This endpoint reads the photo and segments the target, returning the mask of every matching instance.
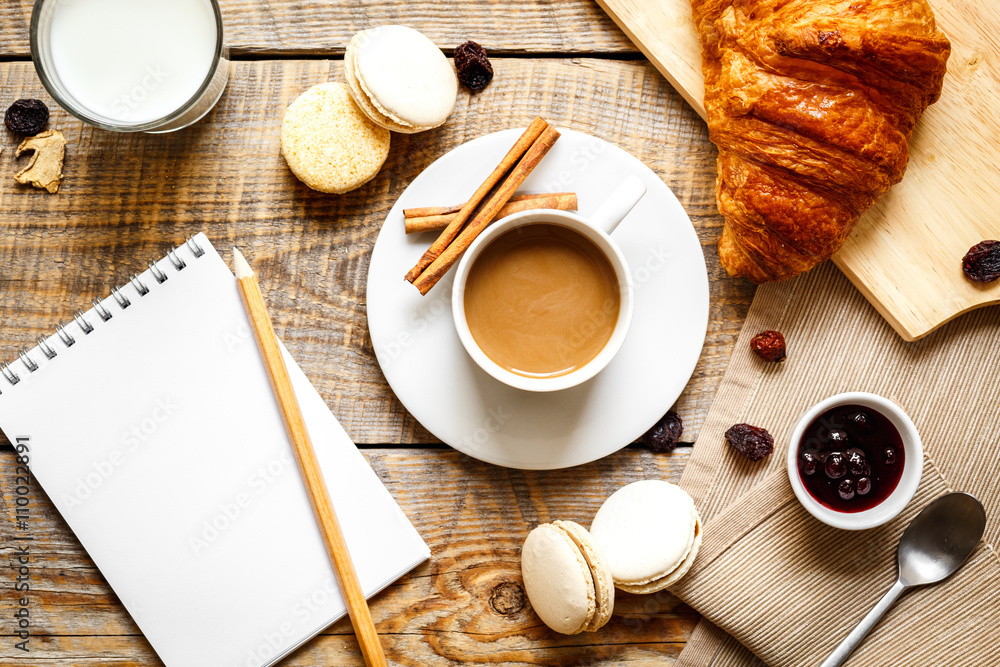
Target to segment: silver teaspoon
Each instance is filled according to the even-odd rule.
[[[986,514],[983,505],[973,496],[963,493],[951,493],[937,499],[924,508],[903,533],[898,549],[898,579],[884,596],[833,652],[820,667],[837,667],[842,664],[907,588],[935,583],[945,579],[959,569],[982,538],[986,523]]]

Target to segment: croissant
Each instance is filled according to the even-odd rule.
[[[717,204],[726,221],[719,244],[720,260],[729,273],[758,283],[787,279],[831,257],[839,249],[862,214],[902,177],[908,161],[908,140],[923,110],[939,98],[950,47],[925,0],[693,0],[693,14],[701,41],[705,79],[705,100],[710,138],[718,147]]]

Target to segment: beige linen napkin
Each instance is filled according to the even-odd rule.
[[[985,541],[962,571],[944,584],[908,593],[847,664],[852,666],[917,665],[1000,665],[1000,561],[994,548],[1000,533],[1000,307],[969,313],[919,342],[904,343],[837,269],[830,262],[796,279],[759,288],[724,379],[680,484],[693,495],[707,527],[696,565],[675,592],[717,625],[700,623],[677,664],[683,667],[742,667],[761,664],[736,639],[773,667],[818,665],[881,596],[895,578],[895,547],[903,527],[926,503],[950,489],[974,493],[986,506],[989,517]],[[818,401],[841,391],[872,391],[894,400],[911,415],[921,435],[928,455],[920,490],[903,516],[881,528],[856,534],[829,528],[812,518],[796,501],[787,481],[784,456],[788,433],[800,414]],[[749,463],[725,444],[722,433],[732,424],[744,421],[768,428],[775,438],[775,453],[762,463]],[[764,364],[749,351],[749,339],[764,329],[782,330],[788,341],[788,360],[781,364]]]

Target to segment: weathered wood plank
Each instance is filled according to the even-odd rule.
[[[420,666],[480,663],[513,665],[628,664],[667,664],[675,658],[697,621],[697,614],[668,594],[618,596],[612,622],[598,633],[566,637],[547,630],[523,599],[519,565],[520,547],[528,531],[537,524],[559,518],[575,520],[587,526],[604,498],[622,485],[639,479],[660,478],[676,481],[691,450],[682,448],[667,456],[629,449],[596,463],[564,471],[524,472],[490,466],[449,450],[368,450],[364,454],[432,549],[432,560],[381,593],[372,603],[373,615],[392,664]],[[14,649],[14,627],[7,613],[0,622],[0,663],[15,659],[17,665],[114,665],[118,667],[160,664],[139,631],[41,489],[32,484],[27,529],[17,529],[12,494],[15,455],[6,444],[0,450],[0,552],[7,561],[13,560],[14,535],[31,537],[30,601],[32,632],[29,655]],[[363,664],[349,622],[341,621],[283,664],[298,666]],[[18,595],[13,591],[14,570],[5,567],[0,583],[4,609],[10,609]],[[291,554],[285,566],[295,565]]]
[[[590,644],[582,648],[570,643],[545,645],[538,648],[508,650],[492,646],[485,648],[482,653],[455,658],[433,658],[427,663],[420,650],[431,641],[420,637],[397,635],[387,638],[383,634],[383,642],[390,665],[422,667],[427,666],[457,666],[467,664],[488,664],[503,667],[530,665],[565,667],[580,665],[608,667],[639,665],[662,667],[673,663],[683,648],[683,643],[658,639],[640,646],[609,643]],[[17,667],[154,667],[163,665],[143,638],[67,636],[42,638],[33,643],[30,656],[9,656]],[[349,625],[340,622],[331,631],[316,638],[280,663],[280,667],[345,667],[362,664]],[[447,645],[450,638],[446,633],[436,633],[434,645]],[[339,627],[342,631],[332,635]]]
[[[462,95],[453,118],[441,129],[412,136],[395,135],[389,158],[380,176],[359,190],[341,197],[313,192],[294,179],[279,153],[279,131],[284,108],[309,85],[341,77],[340,61],[260,61],[240,63],[218,108],[201,124],[174,135],[123,135],[94,130],[53,107],[52,127],[62,130],[69,141],[62,188],[55,196],[14,183],[13,137],[8,134],[0,165],[0,321],[0,359],[13,357],[18,347],[28,344],[130,273],[192,233],[204,230],[220,248],[237,242],[259,268],[279,334],[357,443],[426,443],[434,440],[394,398],[375,360],[365,318],[365,288],[370,252],[385,215],[407,184],[438,156],[471,138],[500,129],[525,125],[539,113],[555,124],[589,132],[622,146],[654,169],[673,190],[692,217],[703,244],[710,278],[712,304],[708,336],[702,358],[678,407],[686,423],[685,441],[693,441],[711,402],[752,297],[753,285],[730,279],[720,267],[715,246],[722,225],[714,201],[715,153],[702,122],[652,67],[645,63],[587,59],[498,59],[495,83],[477,96]],[[5,99],[44,95],[29,63],[0,64],[0,89]],[[664,308],[670,308],[671,294],[663,294]]]
[[[358,31],[385,24],[403,24],[422,31],[443,49],[450,50],[471,38],[498,53],[598,53],[637,54],[638,50],[598,6],[590,0],[508,0],[502,3],[491,0],[465,0],[461,2],[448,2],[441,0],[338,2],[323,0],[220,0],[226,31],[226,41],[235,57],[253,56],[341,55],[350,39]],[[30,55],[29,24],[34,0],[6,0],[0,7],[0,58]]]

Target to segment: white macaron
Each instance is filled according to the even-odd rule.
[[[550,524],[542,524],[529,533],[522,550],[521,565],[525,591],[535,612],[548,627],[563,634],[575,634],[586,631],[595,631],[604,626],[611,617],[614,606],[614,583],[604,555],[585,528],[573,522],[557,521]]]
[[[697,554],[701,540],[700,520],[691,497],[677,485],[659,480],[645,480],[628,485],[618,490],[607,499],[594,518],[590,532],[593,538],[603,549],[616,586],[623,591],[634,593],[653,593],[673,585],[689,570]]]
[[[428,38],[418,31],[404,26],[387,25],[357,33],[351,40],[345,53],[345,75],[351,95],[362,110],[376,124],[395,132],[414,133],[434,128],[444,123],[454,108],[457,99],[458,81],[453,67],[440,49]]]

